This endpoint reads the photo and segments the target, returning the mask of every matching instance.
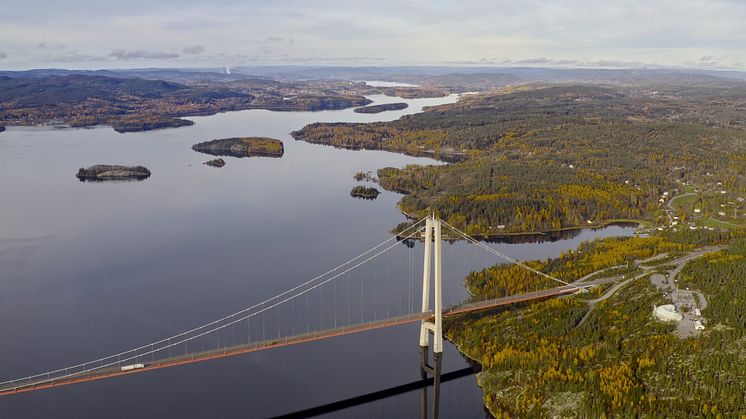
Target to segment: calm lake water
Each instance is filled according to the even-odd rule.
[[[374,202],[350,198],[354,172],[415,163],[434,164],[432,160],[382,152],[341,150],[294,141],[288,133],[316,121],[387,121],[419,111],[424,106],[453,102],[457,97],[409,100],[374,95],[375,103],[406,101],[411,106],[407,110],[371,115],[343,111],[297,112],[242,111],[194,118],[195,126],[142,133],[117,134],[111,128],[75,129],[9,128],[0,138],[0,381],[86,361],[144,344],[232,313],[303,282],[389,238],[389,230],[404,219],[395,206],[400,195],[384,191]],[[418,325],[408,325],[210,362],[14,396],[0,399],[0,417],[142,417],[272,417],[408,383],[419,378]],[[349,276],[346,292],[366,289],[365,303],[352,307],[352,314],[369,319],[405,312],[419,305],[422,245],[400,246],[377,263]],[[219,170],[202,164],[213,157],[191,151],[193,143],[232,136],[270,136],[285,141],[285,155],[281,158],[226,159],[227,165]],[[447,305],[464,299],[462,279],[468,272],[497,262],[492,255],[463,242],[444,246],[444,291]],[[491,245],[517,259],[548,258],[595,237],[633,234],[630,228],[612,227],[578,232],[577,236],[553,242]],[[441,417],[481,417],[485,415],[474,375],[445,383],[441,390]],[[420,414],[420,394],[413,392],[331,414],[335,417],[414,417]],[[143,182],[81,183],[74,176],[78,168],[100,163],[145,165],[153,176]],[[444,357],[444,372],[466,368],[466,361],[448,343]],[[283,333],[306,326],[305,316],[278,312]],[[343,305],[324,313],[324,327],[331,327],[335,318],[349,316],[350,308]],[[325,288],[325,297],[342,299],[345,289]],[[309,318],[320,318],[318,308],[308,306]]]

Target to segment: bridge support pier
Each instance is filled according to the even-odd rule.
[[[429,347],[429,334],[433,333],[433,352],[437,354],[443,352],[442,321],[442,279],[441,220],[431,217],[426,220],[424,240],[424,254],[423,277],[422,300],[422,312],[426,313],[430,312],[430,301],[431,269],[434,269],[434,299],[433,322],[429,319],[423,319],[421,324],[420,339],[420,347]],[[434,258],[434,267],[432,266]]]
[[[434,353],[434,365],[431,366],[428,359],[429,351],[428,347],[421,347],[421,356],[420,371],[422,380],[426,382],[431,375],[433,379],[433,418],[438,419],[439,415],[439,404],[440,384],[442,357],[442,353]],[[422,387],[421,400],[421,419],[428,419],[428,405],[427,401],[428,397],[428,385],[427,384]]]
[[[441,221],[433,216],[426,220],[424,239],[424,254],[422,300],[422,313],[430,313],[430,287],[433,281],[434,294],[434,305],[432,321],[424,318],[421,323],[420,340],[421,361],[420,366],[422,379],[427,380],[429,375],[433,377],[433,418],[438,419],[438,413],[441,367],[443,347],[442,316],[442,294]],[[427,417],[427,386],[423,388],[421,409],[423,418]],[[429,365],[429,353],[430,333],[433,337],[434,366]],[[430,277],[435,276],[432,282]],[[433,270],[434,275],[430,275]]]

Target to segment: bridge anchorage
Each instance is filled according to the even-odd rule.
[[[433,321],[426,317],[421,321],[420,334],[420,348],[421,358],[420,367],[422,380],[427,380],[430,375],[433,379],[433,418],[438,419],[438,413],[443,342],[442,319],[443,314],[442,305],[442,276],[441,221],[433,216],[426,219],[424,238],[424,257],[422,295],[422,310],[423,316],[431,312],[430,307],[430,286],[434,278],[434,302]],[[427,388],[423,388],[421,399],[421,412],[427,412]],[[431,333],[433,337],[434,366],[429,364],[429,344]],[[431,270],[435,271],[432,279]],[[433,255],[433,241],[434,243],[434,258]]]

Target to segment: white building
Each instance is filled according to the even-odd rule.
[[[702,331],[700,330],[705,330],[705,326],[703,325],[701,321],[697,320],[696,322],[695,320],[695,327],[694,325],[695,330]]]
[[[679,322],[684,318],[681,314],[677,312],[675,306],[672,304],[668,304],[655,307],[653,313],[656,318],[662,321],[669,322]]]

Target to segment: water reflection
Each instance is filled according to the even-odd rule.
[[[138,176],[140,177],[118,178],[103,178],[89,177],[87,178],[83,177],[79,177],[78,180],[82,183],[120,183],[141,182],[148,179],[152,175],[148,174],[149,175]]]
[[[527,243],[532,243],[555,242],[563,240],[573,239],[580,236],[585,231],[600,231],[606,229],[611,226],[614,227],[620,227],[626,229],[634,229],[639,227],[638,223],[623,222],[618,223],[612,223],[604,227],[584,228],[579,228],[551,231],[543,233],[529,234],[523,234],[499,236],[481,237],[477,235],[474,237],[490,243],[516,244]]]

